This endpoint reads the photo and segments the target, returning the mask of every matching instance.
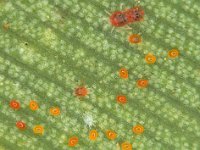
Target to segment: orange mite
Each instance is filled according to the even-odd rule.
[[[137,125],[133,127],[132,130],[135,134],[139,134],[138,135],[143,133],[144,131],[144,127],[141,125]]]
[[[20,108],[20,103],[18,101],[14,100],[10,101],[10,104],[9,105],[12,109],[17,110]]]
[[[148,54],[145,56],[145,60],[147,64],[154,64],[156,61],[156,57],[152,54],[148,53],[150,54]]]
[[[118,95],[120,96],[116,96],[118,97],[116,98],[118,103],[125,104],[127,103],[127,99],[126,96],[122,95]]]
[[[74,136],[75,137],[71,137],[68,142],[68,146],[73,147],[77,145],[78,143],[78,137]]]
[[[97,139],[98,135],[98,132],[95,130],[91,130],[89,134],[89,139],[93,141]]]
[[[38,109],[39,107],[37,102],[33,100],[31,100],[29,104],[29,108],[34,111]]]
[[[107,129],[106,134],[107,138],[111,140],[114,140],[117,136],[117,135],[114,131],[108,130]]]
[[[121,145],[122,150],[132,150],[132,145],[131,144],[127,142],[123,142]]]
[[[124,68],[121,68],[119,72],[119,76],[123,79],[127,79],[128,77],[128,70]]]
[[[85,97],[88,93],[88,91],[86,87],[82,86],[83,87],[79,87],[75,89],[75,95],[79,97]]]
[[[17,121],[16,123],[16,127],[21,130],[25,130],[26,128],[26,124],[25,123],[21,121]]]
[[[175,58],[179,56],[179,50],[175,49],[173,49],[168,52],[168,56],[171,58]]]
[[[135,44],[141,43],[142,41],[142,39],[140,35],[138,34],[134,34],[130,35],[128,39],[130,43]]]
[[[37,125],[33,127],[33,132],[36,134],[43,134],[44,132],[44,127],[40,125]]]
[[[50,110],[50,114],[54,116],[56,116],[60,115],[60,108],[58,107],[51,107]]]
[[[137,86],[140,88],[146,88],[148,85],[148,80],[144,79],[139,79],[137,82]]]

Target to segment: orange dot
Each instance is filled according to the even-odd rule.
[[[156,61],[156,57],[152,54],[150,53],[145,56],[145,60],[147,64],[154,64]]]
[[[33,127],[33,132],[36,134],[43,134],[44,132],[44,127],[40,125],[37,125]]]
[[[179,50],[175,49],[173,49],[168,52],[168,56],[171,58],[175,58],[179,56]]]
[[[131,144],[127,142],[123,142],[121,145],[122,150],[132,150],[132,145]]]
[[[138,34],[133,34],[129,36],[129,42],[135,44],[141,43],[142,39],[140,35]]]
[[[68,142],[68,146],[73,147],[77,145],[78,143],[78,137],[74,136],[75,137],[71,137]]]
[[[98,136],[98,132],[95,130],[91,130],[89,134],[89,139],[94,141],[95,140],[96,140]]]
[[[118,95],[116,99],[117,99],[117,102],[123,104],[127,103],[127,99],[126,96],[122,95]]]
[[[114,140],[117,136],[117,135],[114,131],[108,130],[107,129],[106,134],[107,138],[111,140]]]
[[[9,105],[12,109],[17,110],[20,108],[20,103],[18,101],[14,100],[10,101],[10,104]]]
[[[34,111],[38,109],[39,107],[37,102],[33,100],[31,100],[29,104],[29,108]]]
[[[140,88],[146,88],[148,85],[148,80],[144,79],[139,79],[137,82],[137,86]]]
[[[60,108],[58,107],[54,107],[50,108],[50,114],[54,116],[56,116],[60,115]]]
[[[124,79],[127,79],[128,77],[128,70],[124,68],[121,68],[119,72],[119,76]]]
[[[75,89],[75,95],[81,97],[85,97],[88,93],[88,92],[87,88],[83,86],[84,87],[79,87]]]
[[[135,134],[142,134],[144,131],[144,127],[141,125],[137,125],[133,127],[132,130]]]
[[[16,123],[16,127],[21,130],[25,130],[26,128],[26,124],[22,121],[17,121]]]

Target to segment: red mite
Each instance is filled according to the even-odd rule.
[[[110,17],[110,21],[113,26],[117,27],[121,27],[126,25],[132,23],[140,21],[142,21],[144,17],[144,9],[143,11],[140,7],[136,6],[137,7],[134,7],[125,11],[117,11],[113,13]]]
[[[88,93],[88,91],[86,87],[82,86],[83,87],[79,87],[75,89],[75,95],[81,97],[85,97]]]

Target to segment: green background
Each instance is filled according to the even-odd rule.
[[[200,1],[196,0],[142,0],[137,2],[132,0],[33,0],[0,0],[0,21],[1,25],[0,36],[0,149],[5,150],[59,150],[63,149],[92,150],[119,150],[117,143],[128,142],[132,143],[133,149],[156,150],[200,150],[200,46],[200,26],[199,22],[200,16]],[[109,16],[106,11],[111,13],[121,9],[122,4],[124,9],[139,5],[144,9],[145,13],[144,21],[131,24],[132,30],[127,30],[123,28],[115,28],[111,33],[112,27],[109,21]],[[81,100],[74,95],[74,89],[81,85],[87,86],[90,94]],[[137,45],[128,43],[128,37],[132,34],[141,34],[143,42]],[[136,88],[136,81],[141,78],[149,79],[149,86],[145,89]],[[132,131],[132,127],[138,123],[144,126],[145,130],[143,134],[136,136]],[[33,126],[38,124],[43,125],[45,130],[42,136],[34,135],[32,130]],[[79,136],[79,144],[73,148],[67,147],[68,139],[72,136]],[[149,53],[155,54],[157,60],[155,64],[148,65],[143,58]],[[11,99],[17,99],[21,105],[21,110],[15,111],[8,107]],[[177,48],[180,52],[180,56],[175,59],[169,59],[166,54],[173,48]],[[61,116],[53,117],[48,112],[51,106],[58,106],[61,110]],[[119,78],[118,73],[123,66],[129,70],[129,78],[125,80]],[[112,141],[106,139],[105,130],[115,130],[118,138]],[[100,135],[96,141],[88,140],[88,134],[91,129],[96,129]],[[34,112],[29,109],[29,103],[32,98],[39,103],[40,109]],[[126,95],[128,102],[123,106],[116,102],[116,96],[121,94]],[[16,128],[15,124],[19,119],[27,123],[27,130],[21,131]],[[95,122],[90,129],[84,121],[84,116],[91,116]],[[6,24],[10,25],[7,31],[2,27]]]

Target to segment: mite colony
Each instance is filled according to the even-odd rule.
[[[137,6],[132,8],[125,11],[117,11],[113,13],[110,17],[110,22],[112,26],[117,27],[122,27],[133,23],[142,21],[144,18],[144,11],[141,7]],[[84,86],[80,86],[74,89],[74,95],[79,98],[83,98],[87,96],[89,93],[88,89]],[[141,35],[137,34],[133,34],[129,36],[128,41],[132,44],[138,44],[142,42],[142,38]],[[149,84],[149,80],[147,79],[138,79],[136,82],[136,87],[140,89],[143,89],[148,88]],[[45,127],[42,125],[36,125],[32,127],[32,129],[33,133],[37,135],[43,135],[45,131]],[[154,64],[156,61],[156,57],[154,54],[148,53],[145,57],[144,59],[147,64]],[[105,136],[109,140],[115,140],[117,137],[117,133],[110,129],[105,131]],[[122,67],[119,71],[118,75],[121,79],[125,79],[126,81],[129,77],[129,74],[127,69]],[[98,140],[97,139],[99,134],[98,131],[93,129],[89,131],[88,135],[88,139],[92,141]],[[117,95],[116,97],[116,101],[119,105],[123,105],[127,104],[128,101],[126,96],[124,95]],[[143,133],[144,131],[144,127],[139,124],[132,127],[132,131],[134,134],[139,135]],[[60,115],[61,111],[59,107],[54,106],[54,107],[49,108],[49,113],[50,115],[55,117]],[[20,109],[20,103],[16,100],[11,100],[9,104],[9,107],[15,111],[19,111]],[[77,145],[80,139],[76,136],[71,136],[73,137],[68,138],[68,146],[73,147]],[[39,105],[37,101],[33,100],[32,99],[29,103],[29,109],[32,111],[36,111],[39,109]],[[21,120],[20,120],[16,122],[16,127],[20,130],[22,131],[27,129],[28,128],[25,122]],[[179,56],[179,52],[177,49],[173,49],[168,52],[168,57],[171,58],[175,58]],[[122,150],[132,150],[132,145],[128,142],[124,142],[119,144],[121,144],[121,146]],[[5,24],[3,27],[6,31],[9,27],[9,24]]]
[[[32,127],[32,130],[35,135],[43,135],[45,130],[43,125],[36,125]],[[114,140],[117,138],[117,134],[115,131],[111,130],[106,130],[105,132],[105,136],[106,136],[108,140]],[[9,107],[15,111],[19,111],[20,109],[20,103],[16,100],[11,100],[9,104]],[[144,127],[141,125],[136,125],[132,127],[132,132],[137,135],[142,134],[144,131]],[[98,131],[93,129],[89,131],[88,136],[89,140],[93,141],[97,140],[99,133],[98,135]],[[77,145],[79,140],[80,139],[76,136],[73,136],[68,139],[68,146],[73,147]],[[51,107],[49,110],[49,114],[55,117],[59,115],[60,115],[61,112],[59,107]],[[39,104],[34,100],[30,100],[29,105],[29,109],[32,111],[37,111],[39,108]],[[16,122],[16,127],[20,130],[22,131],[27,129],[28,128],[25,122],[20,120]],[[131,150],[132,149],[132,145],[131,144],[127,142],[123,142],[122,145],[123,148],[122,149],[125,150],[124,148],[126,148],[126,150]],[[124,96],[118,96],[117,99],[120,99],[120,103],[124,103],[126,101],[126,97]],[[76,91],[78,89],[75,89],[75,93]],[[84,92],[86,89],[85,87],[85,89]],[[76,95],[79,96],[81,95]],[[81,88],[83,88],[82,86]],[[128,148],[130,149],[127,149]]]
[[[113,13],[110,17],[110,23],[115,27],[123,27],[128,25],[129,24],[137,22],[143,21],[144,17],[144,10],[142,10],[142,8],[138,6],[134,7],[125,11],[117,11]],[[142,38],[140,34],[131,34],[128,39],[128,41],[132,44],[138,44],[142,42]],[[147,88],[149,84],[149,83],[148,79],[138,79],[136,82],[136,86],[141,89]],[[144,59],[147,64],[154,64],[156,61],[156,57],[154,54],[148,53],[145,57]],[[128,70],[125,68],[121,68],[119,71],[119,77],[122,79],[128,79],[129,75]],[[119,95],[115,98],[118,103],[123,105],[127,103],[127,97],[124,95]],[[144,127],[141,125],[137,125],[131,130],[136,134],[140,134],[144,132]],[[175,58],[179,56],[179,52],[177,49],[173,49],[168,52],[168,57],[171,58]],[[126,142],[125,142],[121,144],[121,146],[122,150],[132,150],[132,146],[130,143]],[[116,133],[113,131],[108,131],[110,132],[106,132],[108,138],[111,139],[111,140],[116,138]]]

